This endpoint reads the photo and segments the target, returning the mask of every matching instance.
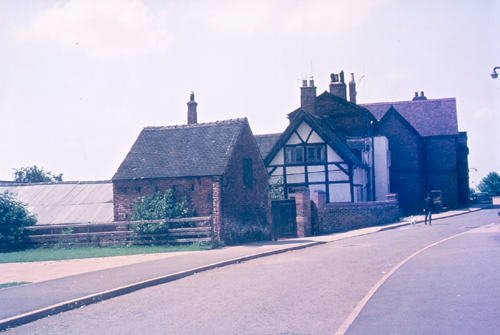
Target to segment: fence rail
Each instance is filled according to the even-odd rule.
[[[121,245],[126,244],[183,244],[199,242],[208,242],[212,241],[212,216],[204,216],[202,217],[194,217],[173,219],[157,220],[125,221],[121,221],[110,223],[84,223],[49,225],[37,225],[25,228],[32,243],[36,246],[62,245],[87,246]],[[148,234],[138,233],[133,230],[133,226],[145,224],[160,224],[167,223],[167,229],[165,233],[157,234]]]

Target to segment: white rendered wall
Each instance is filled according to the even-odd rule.
[[[386,200],[386,195],[389,194],[389,190],[390,176],[389,172],[390,164],[390,155],[388,143],[388,139],[383,136],[378,136],[374,138],[375,146],[374,156],[375,162],[375,186],[376,200],[381,201]]]

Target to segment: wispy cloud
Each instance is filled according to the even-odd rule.
[[[170,37],[167,27],[166,13],[161,11],[153,11],[140,0],[71,0],[53,6],[39,13],[29,25],[19,31],[19,36],[24,40],[56,43],[62,46],[79,50],[91,57],[103,59],[113,59],[157,52],[162,52],[166,50]]]
[[[188,16],[204,24],[215,32],[233,35],[249,35],[272,32],[282,34],[320,34],[324,35],[341,34],[362,23],[372,14],[389,1],[387,0],[287,0],[215,0],[211,1],[200,1],[191,3]]]

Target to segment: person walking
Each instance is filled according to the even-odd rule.
[[[431,225],[432,218],[433,202],[432,197],[431,199],[430,193],[424,200],[423,205],[423,210],[425,215],[425,219],[424,221],[426,226],[428,221],[429,223],[427,224]]]

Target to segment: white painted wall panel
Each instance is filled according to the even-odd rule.
[[[302,143],[299,137],[294,133],[290,136],[290,137],[288,141],[287,142],[288,145],[298,144]]]
[[[311,127],[306,123],[304,122],[303,121],[297,129],[297,132],[305,142],[308,136],[311,131]]]
[[[329,186],[330,198],[330,202],[349,202],[351,201],[350,192],[350,185],[348,184],[330,184]]]
[[[287,183],[304,183],[305,181],[305,168],[302,166],[297,166],[295,167],[288,167],[286,168],[287,178]]]
[[[340,170],[335,166],[329,166],[328,176],[330,181],[345,181],[349,180],[349,176],[341,170]]]
[[[342,161],[341,157],[329,146],[327,146],[327,158],[328,162],[338,162]]]
[[[278,152],[271,162],[270,165],[280,165],[284,164],[284,152],[283,148],[278,151]]]
[[[309,182],[324,182],[325,180],[325,170],[324,166],[308,166],[308,176]]]
[[[324,143],[324,141],[317,133],[313,131],[308,141],[308,143]]]

